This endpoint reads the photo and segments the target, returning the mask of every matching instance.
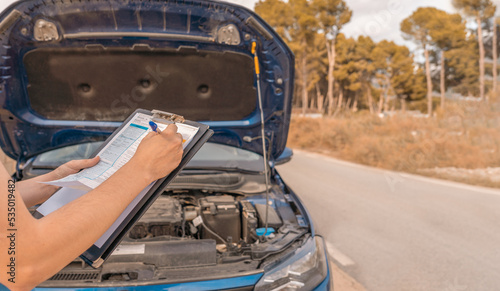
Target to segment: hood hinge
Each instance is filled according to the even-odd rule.
[[[20,152],[18,158],[16,162],[14,177],[13,177],[16,181],[20,181],[23,177],[22,173],[21,164],[25,162],[25,157],[27,153],[27,148],[25,142],[21,139],[17,139],[17,142],[20,149]],[[20,134],[18,136],[22,136],[22,131],[19,131]],[[18,133],[16,130],[16,134]]]

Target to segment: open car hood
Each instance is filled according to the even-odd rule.
[[[236,146],[262,154],[261,127],[254,59],[251,51],[252,43],[256,41],[261,75],[260,81],[265,121],[266,138],[271,159],[276,159],[285,149],[291,111],[294,65],[293,54],[278,35],[256,14],[238,5],[212,1],[87,0],[83,1],[59,0],[31,0],[14,3],[0,15],[0,132],[0,141],[3,151],[9,156],[20,161],[45,151],[82,142],[103,140],[119,126],[123,120],[137,108],[162,110],[182,115],[187,119],[205,122],[216,132],[210,141]]]

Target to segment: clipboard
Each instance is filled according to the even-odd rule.
[[[152,121],[163,124],[180,123],[196,127],[199,129],[184,149],[182,159],[177,168],[172,171],[169,175],[154,182],[146,193],[123,219],[113,232],[109,235],[104,243],[100,244],[95,243],[80,256],[86,263],[95,268],[99,268],[112,253],[119,244],[126,234],[161,194],[163,190],[193,157],[205,142],[213,135],[213,131],[207,125],[192,121],[186,120],[182,116],[157,110],[153,110],[137,109],[122,123],[91,156],[94,157],[100,153],[114,138],[118,134],[135,118],[137,114],[144,114],[150,116]],[[43,217],[43,214],[37,211],[34,216],[38,218]]]

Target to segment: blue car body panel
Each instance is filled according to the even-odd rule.
[[[116,129],[122,120],[107,120],[98,116],[90,119],[75,114],[69,118],[48,117],[34,108],[37,103],[43,102],[43,96],[33,101],[33,87],[44,86],[51,92],[50,82],[54,80],[42,75],[35,81],[29,71],[40,72],[38,68],[28,67],[26,63],[34,51],[57,52],[62,49],[100,49],[104,51],[125,47],[139,52],[144,48],[152,52],[163,49],[177,50],[187,48],[216,54],[238,55],[248,67],[245,71],[251,80],[220,80],[214,87],[238,88],[238,83],[250,85],[247,91],[251,97],[248,108],[243,108],[241,118],[229,120],[224,119],[198,120],[207,123],[215,132],[211,142],[227,144],[262,153],[262,144],[260,138],[260,117],[251,48],[253,43],[257,43],[257,55],[259,59],[266,135],[272,159],[276,159],[284,150],[289,126],[294,76],[294,57],[290,50],[279,36],[258,15],[241,6],[221,2],[193,0],[171,1],[128,1],[108,0],[72,1],[68,0],[56,1],[31,0],[16,2],[0,15],[0,146],[8,156],[21,161],[45,151],[73,144],[103,139]],[[89,103],[75,93],[76,88],[60,88],[74,93],[70,98],[81,98],[71,103],[71,108],[78,114],[79,104]],[[120,102],[139,107],[144,104],[153,104],[134,99]],[[224,29],[229,27],[239,33],[238,37],[228,35]],[[98,96],[97,101],[120,96]],[[240,96],[229,96],[227,101],[235,102]],[[43,23],[55,26],[55,31],[44,27]],[[39,74],[57,75],[53,72],[46,71]],[[228,64],[229,76],[233,68]],[[170,108],[155,108],[166,111]],[[126,74],[118,70],[115,74]],[[207,104],[201,98],[200,104]],[[154,72],[150,72],[154,79]]]
[[[215,133],[209,141],[238,147],[262,154],[261,120],[252,48],[252,44],[256,42],[262,96],[265,136],[271,160],[277,160],[285,149],[290,121],[294,83],[294,57],[290,49],[272,28],[253,12],[241,6],[217,1],[203,0],[154,1],[150,0],[88,0],[84,1],[64,0],[53,1],[41,0],[23,0],[13,4],[0,14],[0,145],[6,154],[21,163],[45,151],[85,142],[104,140],[121,124],[121,120],[94,117],[90,119],[76,115],[65,118],[54,118],[43,113],[35,105],[44,99],[34,100],[32,90],[37,86],[50,89],[51,80],[38,76],[35,82],[31,75],[34,70],[52,77],[55,73],[26,65],[35,52],[56,53],[61,49],[75,53],[80,49],[90,52],[112,51],[127,48],[127,54],[148,55],[143,52],[200,52],[214,58],[226,55],[238,56],[244,64],[251,64],[243,70],[250,79],[240,80],[227,80],[222,78],[215,86],[229,86],[243,84],[249,88],[251,95],[250,105],[240,118],[202,119],[197,120],[209,125]],[[57,290],[219,290],[254,286],[261,278],[263,274],[252,275],[214,280],[173,284],[90,288],[62,288]],[[303,216],[304,226],[309,226],[313,237],[315,234],[309,215],[296,195],[287,189]],[[330,290],[330,271],[327,276],[315,290]],[[110,96],[125,104],[140,107],[142,101],[133,99],[130,104],[120,96]],[[83,98],[72,103],[78,113],[78,102],[85,105],[90,101]],[[151,71],[149,76],[154,80],[156,71]],[[144,108],[169,111],[169,108]],[[42,26],[40,21],[55,27]],[[240,37],[231,34],[235,29]],[[242,96],[230,96],[236,100]],[[200,99],[200,105],[207,101]],[[80,96],[75,93],[71,98]],[[118,70],[116,74],[124,73]]]
[[[218,290],[237,288],[255,285],[262,276],[262,274],[255,274],[255,275],[215,280],[196,282],[187,282],[175,284],[150,285],[144,286],[127,286],[117,287],[87,288],[57,288],[57,290],[64,291],[87,291],[91,290],[102,291],[113,291],[117,290],[138,291],[157,291],[161,290],[176,291],[181,291]],[[34,288],[35,291],[49,290],[51,288]]]

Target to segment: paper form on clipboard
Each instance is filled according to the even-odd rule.
[[[142,113],[136,113],[104,147],[98,153],[100,160],[97,165],[61,179],[42,183],[58,186],[62,188],[38,208],[37,212],[45,216],[58,209],[68,203],[84,195],[98,186],[112,175],[132,158],[140,143],[147,134],[152,131],[149,125],[149,121],[156,120],[158,127],[161,131],[165,130],[170,122],[158,122],[158,118]],[[98,247],[102,247],[105,242],[144,197],[155,183],[155,181],[142,190],[123,212],[114,223],[94,244]],[[188,146],[199,129],[198,127],[182,123],[176,123],[179,132],[183,138],[183,150]]]
[[[91,190],[97,187],[131,159],[141,141],[151,130],[149,123],[153,117],[138,112],[103,149],[98,154],[100,160],[98,164],[90,168],[85,169],[77,173],[61,179],[44,183],[61,187],[67,187],[82,190]],[[183,148],[184,150],[198,131],[197,127],[181,123],[177,123],[178,131],[183,137]],[[162,131],[169,125],[165,123],[158,123],[158,128]]]

